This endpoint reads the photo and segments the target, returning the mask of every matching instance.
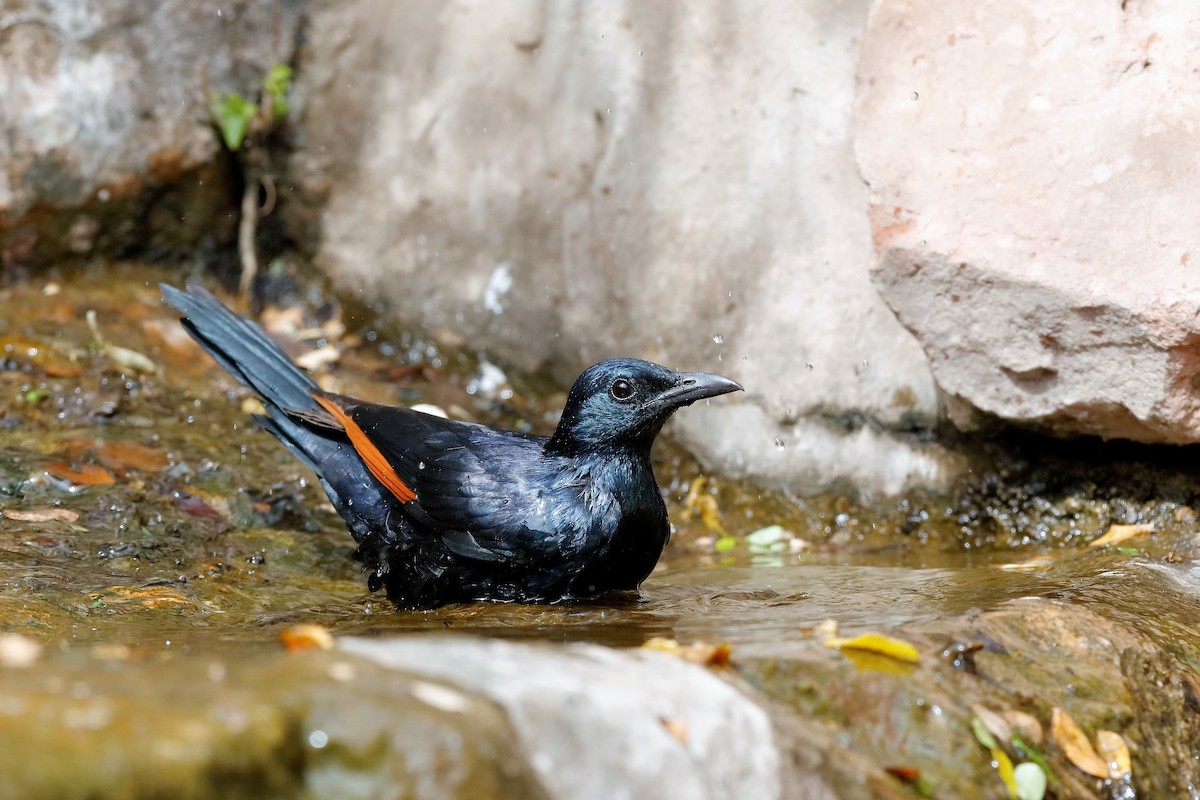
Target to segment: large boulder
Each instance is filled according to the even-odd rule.
[[[319,234],[319,261],[340,282],[449,340],[470,342],[524,368],[552,368],[564,382],[590,361],[619,354],[645,357],[683,368],[722,372],[744,383],[748,393],[680,414],[673,432],[719,469],[809,491],[845,481],[874,493],[945,480],[950,471],[941,453],[897,432],[931,425],[938,412],[936,391],[923,353],[878,297],[867,276],[872,252],[864,189],[854,162],[851,133],[855,69],[868,0],[832,4],[815,0],[789,6],[758,1],[731,11],[725,3],[453,4],[358,0],[315,4],[298,72],[299,140],[291,171],[299,197],[315,212],[297,225]]]
[[[208,118],[209,90],[254,95],[271,64],[290,60],[301,0],[283,0],[275,3],[181,0],[147,3],[136,0],[21,0],[4,3],[0,19],[0,191],[0,268],[11,270],[91,254],[158,253],[189,248],[206,239],[229,239],[234,227],[228,172],[215,157],[221,148]]]
[[[873,6],[859,73],[857,153],[870,193],[873,232],[880,257],[873,275],[880,292],[925,349],[954,421],[968,428],[988,414],[1062,434],[1092,434],[1151,442],[1200,442],[1200,278],[1193,263],[1200,236],[1200,163],[1194,141],[1200,113],[1195,103],[1198,8],[1149,2],[1082,4],[1061,0],[982,4],[969,2],[917,3],[883,0]]]

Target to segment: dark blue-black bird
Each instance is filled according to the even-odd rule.
[[[431,607],[461,601],[553,602],[636,588],[651,573],[670,535],[667,512],[651,468],[650,447],[668,417],[681,406],[743,388],[731,379],[704,373],[679,373],[643,360],[613,359],[591,366],[574,383],[553,436],[541,437],[442,418],[406,408],[372,404],[321,390],[257,325],[234,314],[203,288],[190,285],[186,292],[163,284],[164,300],[183,313],[184,328],[230,374],[260,397],[267,413],[255,419],[313,470],[356,541],[373,591],[384,587],[390,599],[405,607]]]

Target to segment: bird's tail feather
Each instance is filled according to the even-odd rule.
[[[258,394],[269,405],[282,410],[321,411],[320,407],[311,396],[316,384],[296,366],[272,339],[257,325],[235,314],[210,293],[198,285],[190,284],[184,292],[167,284],[160,284],[166,302],[184,314],[183,325],[188,332],[219,364],[241,383]]]
[[[345,437],[319,421],[328,414],[312,397],[317,387],[257,325],[236,315],[200,286],[190,285],[185,292],[165,284],[161,286],[165,300],[185,315],[182,323],[191,336],[232,376],[262,397],[267,414],[254,416],[257,422],[317,474],[331,501],[346,520],[355,539],[360,543],[363,559],[372,570],[380,567],[380,531],[388,531],[388,516],[392,503],[387,498],[386,489],[374,479]]]

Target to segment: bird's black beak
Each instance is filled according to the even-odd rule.
[[[738,383],[728,378],[718,375],[699,372],[689,372],[685,373],[677,373],[677,383],[657,397],[654,404],[674,408],[689,405],[695,401],[737,391],[742,391],[743,387]]]

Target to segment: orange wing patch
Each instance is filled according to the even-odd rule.
[[[353,447],[363,460],[370,472],[399,500],[406,503],[416,499],[416,494],[398,475],[384,456],[355,421],[339,406],[331,399],[314,394],[314,399],[333,416],[346,432]]]

